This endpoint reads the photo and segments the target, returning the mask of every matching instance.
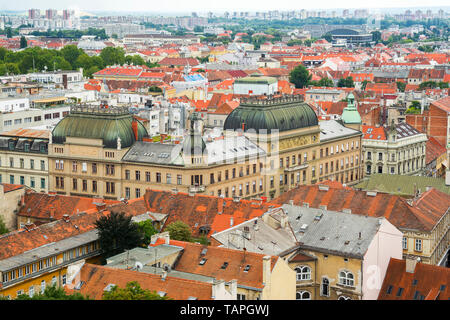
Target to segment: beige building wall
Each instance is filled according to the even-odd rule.
[[[262,300],[295,300],[296,290],[295,282],[296,274],[283,259],[279,258],[273,268],[268,280],[265,283],[265,287],[262,293]]]
[[[4,193],[4,186],[0,183],[0,200],[1,204],[0,209],[0,215],[2,219],[9,231],[17,230],[16,216],[16,212],[20,206],[21,199],[25,192],[25,188],[22,188],[8,192]]]
[[[37,192],[48,192],[48,155],[43,153],[19,152],[15,151],[3,150],[0,153],[0,176],[1,174],[0,182],[4,183],[23,184]],[[13,182],[11,179],[13,176]]]

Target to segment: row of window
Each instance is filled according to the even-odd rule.
[[[398,166],[398,174],[405,173],[417,170],[424,167],[424,158],[422,158],[420,163],[419,164],[419,159],[416,159],[416,167],[414,164],[414,160],[406,161],[408,162],[403,162],[403,165],[399,163]],[[372,172],[372,166],[373,165],[369,164],[366,167],[366,172],[369,176]],[[377,169],[377,173],[383,173],[383,165],[379,165],[377,166],[376,167]],[[395,174],[395,166],[390,166],[390,174]],[[403,169],[403,171],[400,170]]]
[[[29,167],[26,168],[26,169],[30,169],[33,170],[36,168],[35,165],[35,161],[34,159],[30,159],[29,162]],[[25,163],[25,159],[23,158],[19,158],[19,168],[24,169],[25,169]],[[11,157],[9,159],[9,166],[10,168],[14,168],[15,166],[15,158]],[[44,171],[46,170],[45,161],[46,160],[40,160],[40,170]],[[1,159],[0,160],[0,166],[2,166]]]
[[[310,292],[306,290],[304,290],[296,292],[296,299],[299,300],[311,300],[311,294]],[[343,295],[342,295],[340,296],[339,296],[338,300],[351,300],[351,298],[347,296]]]
[[[2,281],[4,283],[18,279],[20,279],[27,275],[35,273],[54,266],[57,264],[56,257],[55,256],[44,259],[38,261],[38,262],[30,264],[17,268],[7,272],[3,272]]]
[[[14,280],[23,278],[25,276],[53,267],[57,265],[57,256],[53,256],[48,258],[40,260],[37,262],[26,265],[3,273],[2,278],[3,284]],[[99,247],[97,242],[93,242],[86,245],[81,246],[77,248],[66,251],[63,254],[63,262],[66,262],[76,258],[81,257],[92,252],[97,251]]]
[[[421,252],[422,250],[422,239],[415,239],[414,242],[414,250],[417,251]],[[403,250],[408,250],[408,238],[403,236],[402,243]]]
[[[22,185],[26,185],[32,188],[36,188],[36,182],[35,177],[30,177],[29,179],[29,183],[26,183],[26,181],[25,176],[19,176],[19,181],[17,181],[18,183]],[[46,179],[44,178],[40,178],[40,187],[41,189],[45,189],[46,187]],[[12,184],[16,184],[15,176],[13,175],[9,175],[9,183]],[[0,176],[0,183],[3,183],[3,179],[1,173]]]
[[[297,281],[302,281],[311,280],[311,268],[308,266],[299,266],[295,268]],[[347,286],[354,287],[354,276],[352,272],[343,270],[339,274],[339,284],[342,285]],[[325,295],[328,296],[329,281],[325,276],[322,280],[322,285],[327,285],[327,293],[321,295]]]
[[[403,156],[401,159],[402,152],[397,152],[397,157],[399,160],[408,158],[411,156],[418,155],[419,149],[419,147],[416,147],[409,150],[407,150],[407,154],[405,149],[403,152]],[[371,151],[367,151],[366,155],[366,159],[368,160],[372,160],[372,153]],[[396,154],[391,152],[390,157],[391,161],[396,161]],[[380,152],[378,152],[378,160],[381,161],[383,160],[384,154]],[[425,150],[423,145],[422,148],[422,154],[424,154]]]
[[[43,119],[42,118],[41,116],[36,116],[32,117],[20,118],[12,120],[12,119],[4,121],[4,125],[5,127],[14,125],[19,125],[23,123],[39,122]],[[44,115],[44,119],[47,120],[54,119],[58,119],[61,117],[61,113],[60,112],[57,112],[53,113],[49,113]],[[62,112],[62,117],[65,117],[69,112],[67,111],[63,111],[65,112]]]
[[[28,291],[28,295],[29,297],[33,297],[35,293],[35,286],[33,285],[29,287]],[[40,293],[43,294],[46,288],[46,281],[44,280],[42,280],[40,286]],[[56,276],[53,276],[51,282],[51,286],[56,286],[57,284],[57,280]],[[67,279],[67,275],[65,274],[63,274],[61,278],[62,278],[62,285],[64,286],[66,283]],[[19,295],[26,294],[22,291],[24,290],[19,290],[16,292],[17,298]],[[8,299],[11,299],[9,298],[11,297],[7,296]]]

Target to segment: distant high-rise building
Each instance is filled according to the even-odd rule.
[[[57,15],[57,10],[51,9],[47,9],[45,12],[45,18],[48,19],[54,19]]]
[[[196,12],[192,12],[191,16],[192,14],[192,17],[198,17],[198,16]]]
[[[63,10],[63,19],[65,20],[69,20],[72,16],[73,18],[74,12],[73,10],[72,10]]]
[[[40,10],[38,9],[29,9],[28,12],[28,18],[31,19],[36,19],[40,17]]]

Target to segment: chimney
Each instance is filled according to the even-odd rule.
[[[161,276],[161,280],[164,281],[165,281],[165,280],[167,276],[167,271],[163,271],[162,275]]]
[[[25,229],[28,231],[36,227],[34,223],[30,222],[29,222],[25,224]]]
[[[50,208],[50,219],[53,219],[55,216],[55,211],[56,211],[54,207],[52,205]]]
[[[211,298],[214,300],[222,298],[217,296],[219,294],[225,290],[225,281],[223,280],[214,280],[212,286],[212,293]]]
[[[100,211],[106,209],[106,203],[96,203],[97,210]]]
[[[164,242],[164,243],[168,245],[169,243],[170,245],[170,235],[168,231],[167,232],[161,233],[162,238],[163,236]]]
[[[222,214],[223,212],[224,198],[220,197],[218,199],[218,214]]]
[[[136,119],[134,118],[133,117],[132,124],[132,128],[135,138],[136,141],[138,141],[138,124]]]
[[[414,273],[417,262],[420,262],[420,258],[419,257],[415,258],[406,257],[408,258],[404,259],[406,260],[406,272],[410,273]]]
[[[165,138],[166,140],[167,134],[162,134],[161,132],[160,137],[160,143],[164,143]]]
[[[234,223],[234,221],[233,217],[230,217],[230,227],[232,227]]]
[[[229,290],[232,297],[232,299],[237,299],[237,281],[238,280],[234,279],[229,282],[229,289],[231,290]]]
[[[288,217],[289,216],[285,215],[281,217],[281,222],[280,220],[281,228],[285,229],[283,228],[286,228],[288,225]]]
[[[271,256],[267,255],[263,257],[263,284],[266,285],[269,280],[270,276],[271,268]]]

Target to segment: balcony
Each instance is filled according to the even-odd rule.
[[[309,167],[308,163],[304,163],[296,166],[292,166],[288,168],[284,168],[284,172],[292,172],[305,169]]]
[[[205,191],[205,186],[203,185],[192,185],[190,186],[189,187],[189,193],[201,193]]]

